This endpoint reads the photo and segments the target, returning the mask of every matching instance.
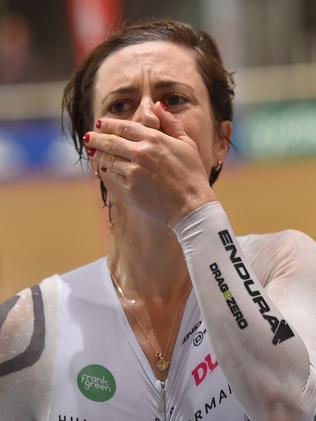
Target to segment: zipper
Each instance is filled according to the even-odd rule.
[[[166,420],[166,403],[165,394],[166,396],[165,382],[162,381],[161,384],[160,396],[159,407],[159,411],[163,413],[164,415],[164,420]]]

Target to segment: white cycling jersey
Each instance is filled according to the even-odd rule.
[[[273,367],[275,358],[280,354],[288,371],[288,354],[294,351],[299,371],[293,374],[294,385],[288,380],[280,388],[280,396],[288,395],[291,401],[295,392],[305,405],[303,416],[292,420],[311,421],[314,414],[316,398],[315,375],[311,366],[316,364],[315,326],[316,318],[314,307],[316,292],[316,247],[314,242],[302,233],[287,231],[266,235],[252,235],[239,238],[236,250],[231,246],[237,244],[230,227],[220,206],[216,204],[203,207],[184,218],[174,229],[183,248],[194,287],[187,301],[177,338],[166,383],[157,380],[129,324],[113,286],[105,258],[60,276],[56,275],[43,281],[40,285],[24,291],[0,306],[0,421],[7,421],[166,421],[243,421],[248,419],[246,412],[252,420],[267,420],[267,414],[270,409],[260,405],[260,380],[274,393],[279,368],[284,363],[279,361],[277,368]],[[292,327],[274,310],[273,306],[255,282],[258,278]],[[261,362],[259,346],[264,348]],[[274,379],[269,367],[276,371]],[[306,354],[300,336],[308,350]],[[239,279],[242,274],[243,287]],[[247,259],[247,266],[241,265]]]

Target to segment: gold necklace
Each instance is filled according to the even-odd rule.
[[[155,350],[152,344],[149,340],[144,327],[136,316],[131,311],[130,314],[134,319],[139,327],[147,343],[148,343],[154,354],[156,359],[156,368],[161,372],[165,372],[169,367],[170,363],[170,359],[165,358],[162,352],[156,351]],[[183,307],[189,292],[190,292],[191,288],[188,288],[188,290],[185,290],[183,300],[181,300],[176,312],[168,338],[165,355],[168,355],[169,351],[169,348],[172,336],[181,308]],[[112,281],[115,287],[119,294],[124,300],[128,305],[132,301],[135,305],[135,300],[129,300],[125,295],[122,289],[117,282],[113,275],[111,275]],[[157,344],[159,342],[156,340]]]

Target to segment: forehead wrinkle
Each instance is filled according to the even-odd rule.
[[[168,42],[162,42],[154,41],[128,46],[120,50],[113,53],[104,60],[98,71],[98,76],[102,78],[103,69],[107,68],[106,72],[111,76],[116,76],[112,83],[116,85],[120,84],[131,78],[138,77],[139,73],[143,73],[147,71],[157,74],[158,77],[165,74],[170,79],[175,79],[179,81],[179,76],[184,75],[191,78],[193,72],[198,74],[198,69],[195,57],[190,50]],[[158,45],[159,48],[153,49],[153,44]],[[140,47],[147,50],[137,51]]]
[[[185,83],[178,82],[173,80],[162,80],[155,83],[154,84],[153,89],[154,91],[158,91],[166,89],[172,89],[183,88],[189,89],[193,94],[193,88]],[[122,86],[121,88],[113,89],[115,90],[111,91],[104,96],[101,102],[101,105],[103,105],[109,97],[117,95],[134,95],[139,94],[140,90],[140,88],[139,87],[129,86]]]
[[[183,88],[189,89],[193,94],[193,88],[189,85],[177,81],[169,80],[162,80],[164,79],[157,81],[153,86],[154,91],[157,91],[167,89],[175,89],[185,87]],[[117,95],[132,95],[139,94],[140,90],[139,87],[137,87],[126,85],[128,86],[123,86],[119,88],[115,89],[111,91],[102,98],[101,104],[103,105],[110,96]]]
[[[197,94],[196,89],[200,90],[202,78],[199,72],[195,58],[191,51],[171,43],[155,41],[125,47],[106,58],[98,70],[95,88],[95,92],[99,98],[99,104],[103,104],[109,94],[122,88],[126,89],[135,88],[134,92],[131,90],[120,93],[139,93],[141,81],[144,77],[144,73],[149,73],[149,80],[152,79],[153,83],[148,85],[150,90],[155,89],[157,90],[167,88],[180,89],[181,85],[186,87]],[[104,95],[101,92],[109,89],[109,92]]]
[[[136,74],[132,77],[132,81],[130,83],[126,83],[126,82],[122,85],[112,90],[105,95],[101,101],[101,105],[103,105],[106,100],[111,96],[120,95],[134,95],[138,94],[141,90],[140,85],[141,87],[141,82],[138,74]],[[148,86],[150,86],[150,76],[149,78],[150,71],[150,67],[148,70],[144,69],[142,71],[141,79],[143,82],[146,78],[147,79],[148,83]],[[146,77],[146,73],[149,75]]]

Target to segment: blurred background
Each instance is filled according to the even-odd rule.
[[[316,7],[316,0],[161,0],[157,1],[139,0],[27,0],[1,0],[0,9],[0,301],[26,286],[32,284],[53,273],[66,271],[106,254],[110,240],[97,183],[78,162],[69,140],[61,131],[60,106],[63,88],[73,69],[94,46],[103,39],[108,29],[123,19],[134,20],[145,16],[169,17],[188,22],[211,33],[218,42],[226,67],[235,73],[236,86],[234,146],[216,189],[237,234],[269,232],[290,228],[301,229],[316,239]]]

